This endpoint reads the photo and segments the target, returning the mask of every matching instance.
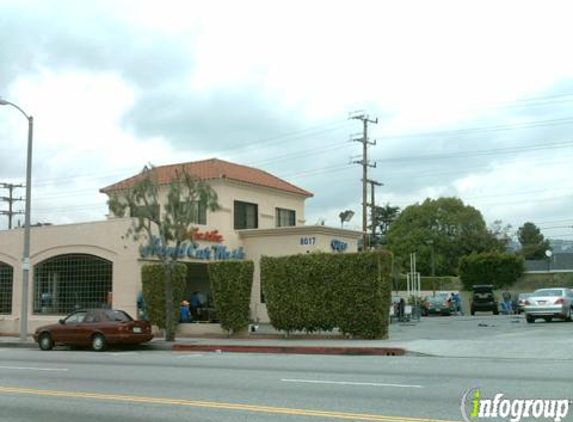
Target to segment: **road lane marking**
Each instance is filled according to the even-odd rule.
[[[221,402],[200,401],[180,399],[153,397],[118,395],[95,393],[83,393],[67,391],[35,389],[10,387],[0,387],[0,393],[70,398],[86,399],[117,402],[157,404],[228,410],[234,410],[275,414],[284,414],[314,417],[372,421],[383,422],[455,422],[435,419],[418,418],[395,416],[386,416],[382,415],[324,411],[308,409],[251,405]]]
[[[68,368],[54,368],[34,367],[29,367],[9,366],[0,366],[0,369],[17,370],[41,371],[68,371]]]
[[[192,353],[194,354],[189,354],[176,356],[177,359],[194,358],[200,357],[204,357],[205,355],[201,353]]]
[[[300,383],[323,384],[345,385],[358,386],[370,386],[381,387],[404,388],[415,388],[420,389],[425,387],[418,385],[398,384],[382,383],[360,382],[333,381],[323,380],[289,379],[281,379],[282,382]]]

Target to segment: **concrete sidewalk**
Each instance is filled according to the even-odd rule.
[[[174,342],[166,342],[159,337],[141,346],[141,350],[162,350],[184,352],[207,352],[280,353],[319,354],[386,355],[394,356],[403,355],[482,359],[514,359],[573,360],[573,323],[561,322],[546,323],[541,321],[528,325],[522,316],[503,316],[481,315],[483,316],[435,317],[423,318],[420,322],[390,324],[389,340],[368,340],[348,339],[335,334],[315,336],[292,336],[285,339],[269,326],[261,327],[254,337],[234,338],[180,337]],[[38,348],[31,338],[25,342],[20,342],[17,337],[0,337],[0,347],[19,347]]]

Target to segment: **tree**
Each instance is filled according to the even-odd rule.
[[[473,254],[459,258],[459,272],[462,283],[466,290],[471,290],[473,285],[484,284],[489,284],[493,285],[495,289],[505,288],[512,285],[522,276],[524,269],[523,259],[515,254],[511,253],[488,252],[488,253]]]
[[[548,240],[545,240],[543,235],[538,227],[533,222],[527,222],[518,229],[518,240],[521,245],[521,249],[520,254],[526,259],[532,260],[539,259],[544,259],[546,251],[550,248]]]
[[[436,276],[457,274],[459,257],[475,252],[498,251],[504,251],[504,245],[488,230],[480,212],[471,206],[465,205],[459,198],[440,198],[435,200],[427,199],[421,204],[417,204],[406,207],[390,226],[387,236],[389,249],[405,263],[409,262],[409,255],[415,252],[417,256],[417,269],[423,274],[431,274],[432,252],[433,247],[435,271]]]
[[[133,217],[132,224],[127,233],[134,241],[142,241],[159,259],[165,271],[165,306],[166,318],[165,341],[174,341],[176,327],[173,288],[173,271],[180,256],[182,243],[193,239],[189,235],[192,231],[193,224],[197,222],[200,206],[214,211],[219,208],[216,192],[205,182],[189,174],[183,164],[180,169],[176,169],[169,183],[165,188],[157,182],[154,166],[147,167],[137,176],[131,186],[111,193],[108,205],[113,214],[123,218],[129,210],[129,216]],[[166,202],[160,200],[160,194],[166,192]]]
[[[391,225],[398,217],[400,213],[400,208],[396,206],[392,206],[387,202],[386,205],[382,207],[376,207],[376,220],[380,229],[382,237],[386,236]]]
[[[512,226],[508,224],[504,225],[501,220],[496,220],[489,226],[488,230],[493,238],[498,242],[499,246],[503,247],[506,251],[508,249],[511,241],[511,232]]]

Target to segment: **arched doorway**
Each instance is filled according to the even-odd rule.
[[[12,313],[13,291],[13,268],[12,266],[2,262],[0,262],[0,314],[5,314],[9,315]]]
[[[68,254],[57,256],[46,260],[34,266],[34,289],[33,314],[62,315],[67,314],[77,309],[94,308],[103,308],[111,306],[112,279],[112,272],[113,266],[112,262],[94,255],[84,254]]]

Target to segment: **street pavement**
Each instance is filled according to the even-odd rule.
[[[393,422],[461,421],[460,405],[463,391],[479,386],[487,397],[501,391],[512,397],[573,398],[570,381],[573,366],[572,361],[483,359],[403,356],[399,357],[205,353],[173,353],[169,351],[125,350],[99,353],[62,349],[47,353],[34,349],[0,349],[0,421],[19,422],[53,422],[87,420],[91,422],[180,421],[293,421],[362,420]]]
[[[487,398],[501,392],[512,398],[573,398],[571,386],[573,338],[573,323],[560,322],[527,324],[522,317],[482,315],[477,316],[427,317],[418,322],[391,324],[389,340],[366,340],[298,338],[277,339],[271,327],[261,327],[257,339],[217,338],[178,338],[176,345],[219,345],[221,352],[171,351],[174,344],[157,339],[141,347],[94,352],[60,347],[51,352],[41,352],[32,341],[21,343],[15,338],[0,337],[0,422],[52,422],[86,420],[97,422],[174,421],[271,421],[362,420],[393,422],[440,422],[461,420],[460,404],[463,392],[478,387]],[[225,353],[223,345],[264,346],[298,346],[322,348],[347,347],[383,348],[402,347],[407,352],[402,356],[327,356],[296,354]],[[573,402],[568,417],[562,421],[573,421]]]
[[[267,326],[261,326],[255,338],[178,338],[174,344],[157,338],[141,348],[155,350],[171,350],[174,345],[181,351],[192,351],[191,347],[213,346],[213,351],[225,351],[224,346],[249,348],[254,352],[265,353],[265,347],[295,347],[299,349],[298,353],[304,353],[304,348],[320,350],[336,348],[340,349],[340,354],[345,354],[345,349],[357,349],[403,350],[409,355],[447,357],[480,358],[532,359],[558,359],[569,360],[573,359],[573,323],[556,321],[549,323],[538,321],[533,324],[527,324],[523,316],[496,316],[484,314],[474,316],[426,317],[417,322],[391,324],[388,340],[368,340],[346,339],[335,336],[329,339],[322,337],[316,340],[313,336],[292,338],[276,338],[276,332]],[[38,347],[30,340],[22,343],[17,338],[0,336],[0,347]]]

